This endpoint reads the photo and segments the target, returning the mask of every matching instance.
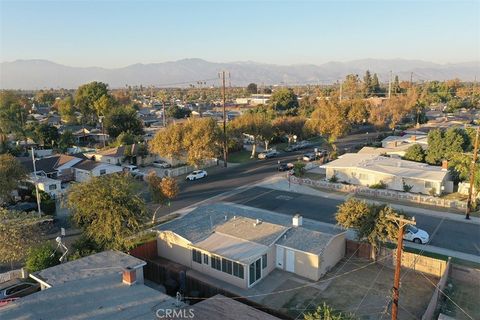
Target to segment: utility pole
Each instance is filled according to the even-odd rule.
[[[342,101],[343,89],[343,82],[340,82],[339,98],[340,101]]]
[[[392,71],[390,71],[389,85],[388,88],[388,99],[392,98],[391,97],[392,83]]]
[[[410,88],[414,87],[413,86],[413,72],[411,72],[410,75]]]
[[[401,256],[403,249],[403,245],[404,227],[407,225],[415,225],[416,223],[414,219],[410,220],[406,219],[402,216],[398,217],[396,216],[390,215],[386,217],[390,219],[397,224],[399,228],[397,241],[396,260],[396,264],[394,278],[394,283],[392,297],[393,302],[392,307],[392,320],[397,320],[398,310],[399,292],[400,282],[401,260]]]
[[[219,75],[221,77],[222,81],[222,92],[223,112],[223,134],[224,138],[223,145],[223,153],[224,167],[227,167],[228,147],[227,135],[226,126],[226,83],[225,76],[226,72],[222,71]]]
[[[32,146],[31,151],[31,152],[33,167],[35,179],[35,186],[37,203],[37,207],[39,216],[41,216],[41,203],[38,186],[38,178],[36,170],[36,165],[35,160],[34,149]]]
[[[465,219],[469,220],[470,219],[470,215],[472,203],[472,198],[473,188],[475,176],[476,163],[477,159],[479,144],[479,139],[480,125],[478,128],[477,126],[475,141],[474,147],[473,156],[470,169],[470,174],[469,189],[467,202],[466,209],[466,214]]]

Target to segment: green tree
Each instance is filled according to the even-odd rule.
[[[465,150],[463,149],[468,147],[468,137],[463,129],[451,127],[452,128],[448,128],[444,134],[443,142],[445,151],[445,158],[449,160],[457,153],[461,153]]]
[[[252,83],[248,84],[248,85],[246,89],[247,93],[252,94],[257,94],[258,90],[257,84],[253,83]]]
[[[0,204],[1,204],[10,200],[12,191],[18,187],[19,181],[23,180],[26,176],[26,171],[17,159],[10,154],[6,153],[7,154],[0,154]]]
[[[369,97],[373,93],[372,82],[373,80],[371,74],[369,70],[367,70],[363,79],[363,83],[364,87],[365,97]]]
[[[260,141],[264,141],[268,149],[268,142],[272,137],[274,133],[271,120],[268,118],[267,114],[259,112],[247,112],[236,118],[229,123],[229,130],[232,135],[241,138],[243,134],[247,134],[253,136],[254,142],[252,146],[252,151],[251,158],[254,158],[256,154],[256,144]]]
[[[345,228],[350,228],[355,230],[357,234],[357,238],[361,240],[365,239],[371,244],[373,248],[378,248],[380,244],[388,240],[395,241],[398,231],[398,227],[392,220],[388,218],[389,215],[398,216],[398,215],[391,207],[384,205],[378,205],[368,204],[364,201],[359,200],[354,198],[350,198],[338,207],[336,215],[336,220],[339,225]]]
[[[35,101],[40,104],[53,105],[55,101],[56,98],[54,93],[51,91],[47,91],[41,90],[37,92],[35,96]]]
[[[141,224],[145,222],[146,216],[145,205],[144,201],[138,194],[136,185],[131,177],[127,175],[117,174],[111,174],[105,176],[95,177],[86,182],[73,185],[68,193],[66,204],[72,213],[72,219],[78,226],[82,228],[85,236],[90,239],[100,248],[104,249],[109,248],[118,249],[122,249],[125,243],[127,237],[131,236],[140,229]]]
[[[95,81],[80,86],[76,91],[74,100],[77,107],[82,114],[82,123],[85,123],[89,121],[94,121],[96,112],[95,111],[94,103],[98,100],[103,96],[108,94],[108,85],[104,83]]]
[[[166,116],[170,118],[181,119],[189,117],[191,114],[191,110],[186,108],[180,108],[179,106],[175,105],[171,106],[166,109]]]
[[[304,316],[304,320],[354,320],[356,319],[354,315],[353,314],[349,314],[338,312],[337,312],[332,308],[325,303],[323,303],[323,305],[317,307],[317,309],[313,312],[305,313]]]
[[[105,94],[93,102],[93,108],[98,116],[104,116],[106,115],[114,109],[118,104],[114,97],[108,94]]]
[[[183,126],[179,124],[172,123],[165,128],[165,130],[162,130],[157,133],[152,140],[149,145],[151,152],[167,158],[174,159],[180,159],[184,156],[183,139],[185,130]]]
[[[121,108],[116,108],[107,114],[104,120],[104,126],[110,137],[115,138],[119,136],[123,132],[129,132],[134,135],[143,135],[143,125],[141,121],[138,117],[136,112],[133,108],[127,107],[119,107]]]
[[[281,117],[274,119],[272,125],[277,134],[278,135],[282,135],[287,136],[289,145],[293,140],[295,136],[299,140],[303,139],[305,131],[306,118],[297,116],[299,117]]]
[[[3,136],[2,140],[6,140],[6,136],[11,133],[14,134],[17,139],[23,139],[25,146],[29,135],[27,123],[28,117],[28,112],[26,106],[26,104],[19,95],[12,91],[3,90],[5,91],[0,91],[0,136]]]
[[[425,160],[425,152],[422,147],[418,144],[414,144],[408,148],[403,158],[403,159],[413,161],[420,162],[424,162]]]
[[[156,219],[156,214],[159,208],[163,206],[168,205],[170,201],[177,197],[179,190],[178,184],[174,178],[168,177],[161,178],[156,175],[155,171],[151,171],[147,176],[146,180],[151,194],[154,202],[160,205],[154,212],[152,219],[152,223],[155,223]]]
[[[31,273],[39,271],[59,264],[60,263],[59,259],[62,255],[60,253],[55,251],[55,250],[48,241],[41,244],[33,247],[28,250],[26,261],[26,269]]]
[[[38,243],[39,237],[39,231],[36,222],[38,218],[35,214],[31,214],[23,212],[13,212],[0,207],[0,228],[0,263],[7,263],[11,264],[22,261],[25,258],[29,248],[36,243]]]
[[[59,139],[60,136],[57,128],[48,124],[44,123],[44,124],[37,125],[34,130],[35,132],[36,141],[42,145],[43,146],[53,147],[54,145],[58,145]]]
[[[439,128],[429,131],[427,138],[428,142],[428,146],[427,153],[425,159],[426,162],[433,165],[439,164],[445,156],[445,147],[443,139],[443,133]]]
[[[376,95],[380,94],[381,93],[381,89],[378,77],[376,73],[375,72],[372,78],[371,87],[371,92]]]
[[[61,151],[65,152],[68,148],[72,147],[75,143],[75,138],[72,132],[68,130],[66,130],[61,134],[59,139],[58,142],[58,146]]]
[[[222,137],[223,135],[215,119],[211,118],[202,118],[198,119],[190,119],[183,125],[184,131],[182,144],[187,157],[187,163],[196,166],[202,165],[205,160],[217,157],[220,152]]]
[[[75,114],[74,102],[72,97],[70,96],[58,101],[56,104],[57,109],[61,117],[62,121],[68,124],[75,124],[77,120]]]
[[[283,88],[274,91],[270,98],[270,102],[269,103],[272,108],[277,112],[284,112],[292,115],[296,114],[299,104],[296,96],[292,89],[288,88]]]

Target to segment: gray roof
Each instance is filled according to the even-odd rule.
[[[313,220],[303,218],[303,226],[292,230],[292,217],[270,211],[229,203],[217,203],[198,207],[182,217],[156,227],[160,231],[171,231],[190,241],[194,247],[206,246],[219,251],[224,251],[224,249],[206,239],[217,233],[238,239],[235,244],[237,248],[245,245],[242,240],[252,242],[264,246],[270,246],[278,239],[284,241],[283,235],[287,231],[287,242],[283,245],[307,252],[317,253],[322,251],[328,239],[345,231],[333,225],[329,225]],[[260,219],[261,223],[255,226],[256,219]],[[253,250],[253,246],[248,246],[248,250]],[[233,244],[233,239],[228,241]],[[234,254],[233,250],[229,254]]]
[[[75,280],[87,278],[100,275],[112,274],[117,273],[128,267],[135,268],[145,265],[145,262],[139,259],[119,251],[113,251],[111,250],[98,253],[69,262],[45,269],[33,274],[33,277],[41,280],[52,286]]]
[[[216,295],[191,306],[187,307],[187,309],[192,309],[195,316],[194,319],[223,320],[278,320],[278,318],[249,306],[233,299],[220,295]],[[171,319],[185,319],[181,317],[175,317]]]
[[[82,170],[90,171],[93,169],[99,166],[104,165],[104,163],[91,160],[85,159],[74,165],[73,167]]]
[[[287,247],[319,255],[323,253],[324,250],[328,243],[335,235],[324,233],[319,232],[311,230],[301,227],[294,227],[287,231],[287,233],[276,243],[278,244]]]
[[[15,319],[46,319],[50,320],[63,319],[110,319],[114,320],[143,319],[147,320],[156,319],[155,315],[156,309],[175,308],[175,299],[158,291],[141,284],[127,285],[122,283],[122,276],[118,271],[114,273],[73,280],[27,296],[0,309],[0,319],[4,320]]]
[[[241,262],[248,263],[253,259],[263,254],[268,250],[267,246],[244,240],[227,235],[217,232],[215,232],[203,240],[194,244],[193,247],[228,258],[232,260]]]

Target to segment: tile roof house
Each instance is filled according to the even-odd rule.
[[[221,203],[199,207],[184,216],[157,227],[158,234],[157,243],[158,255],[191,268],[208,276],[222,280],[242,288],[252,287],[276,268],[288,271],[313,280],[318,280],[344,256],[345,246],[345,232],[337,227],[324,224],[297,216],[292,217],[268,211],[238,205]]]
[[[184,303],[179,303],[173,298],[143,284],[143,268],[145,262],[120,252],[112,251],[106,251],[89,256],[40,271],[31,277],[41,283],[43,290],[8,304],[0,309],[0,319],[47,319],[51,320],[62,319],[125,319],[156,319],[158,309],[170,309],[175,310],[185,307]]]
[[[434,193],[437,194],[453,192],[453,182],[449,174],[446,162],[441,167],[410,161],[373,154],[357,153],[348,153],[341,156],[335,160],[320,167],[326,169],[326,179],[332,179],[333,176],[340,182],[344,182],[356,185],[369,186],[380,183],[384,183],[388,189],[400,191],[404,191],[404,185],[411,186],[410,192],[428,194]]]

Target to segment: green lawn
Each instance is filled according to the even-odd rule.
[[[251,154],[251,151],[242,150],[244,151],[233,152],[235,153],[230,153],[228,157],[228,162],[235,163],[243,163],[255,160],[250,158]]]

